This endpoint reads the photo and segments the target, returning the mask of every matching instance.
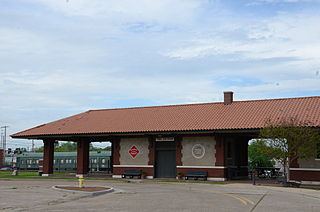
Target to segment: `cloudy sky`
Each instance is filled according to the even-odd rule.
[[[8,132],[10,134],[48,122],[91,109],[223,101],[223,91],[235,91],[234,100],[243,100],[320,95],[320,0],[163,0],[159,1],[145,0],[0,0],[0,126],[9,125]],[[9,140],[9,147],[30,147],[31,141]]]

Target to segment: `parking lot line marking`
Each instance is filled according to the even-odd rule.
[[[223,195],[229,197],[230,197],[239,201],[243,204],[247,206],[248,204],[249,203],[253,205],[255,205],[255,203],[247,198],[239,196],[234,194],[230,194],[218,191],[211,190],[199,188],[192,188],[190,186],[188,190],[198,191],[202,191],[214,193]],[[177,189],[177,188],[177,187],[175,187],[169,186],[169,187]],[[180,188],[179,188],[178,189],[186,190],[183,188],[184,189]]]
[[[245,197],[240,196],[242,197],[241,198],[253,205],[256,204],[254,202],[249,199]]]
[[[197,190],[209,192],[219,194],[233,198],[238,200],[245,205],[248,205],[249,202],[250,204],[254,205],[254,202],[244,197],[238,196],[239,195],[230,194],[222,192],[210,190],[204,189],[196,189],[192,188],[192,190]]]

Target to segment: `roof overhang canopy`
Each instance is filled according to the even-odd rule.
[[[224,133],[241,132],[256,133],[270,121],[276,121],[285,118],[294,118],[300,121],[308,121],[312,127],[320,127],[320,97],[306,97],[304,98],[294,98],[265,100],[247,101],[236,101],[231,104],[217,103],[192,104],[163,106],[112,109],[92,110],[59,120],[45,124],[11,135],[12,138],[40,139],[52,137],[64,139],[65,138],[93,136],[99,138],[118,135],[133,135],[187,133]]]

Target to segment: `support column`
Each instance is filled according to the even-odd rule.
[[[0,149],[0,168],[2,168],[4,164],[4,160],[5,156],[4,157],[5,153],[4,155],[4,150],[2,149]]]
[[[224,139],[222,135],[217,135],[215,136],[216,142],[215,148],[216,152],[215,155],[216,159],[216,163],[215,166],[225,166],[225,150]]]
[[[113,140],[112,143],[112,159],[113,165],[120,165],[120,139],[117,138]]]
[[[182,142],[182,138],[181,136],[177,136],[175,139],[176,139],[176,166],[182,166],[182,145],[181,140]]]
[[[87,174],[89,170],[89,146],[90,142],[86,140],[79,140],[81,141],[77,141],[77,174],[80,175]]]
[[[155,163],[155,144],[154,137],[150,136],[148,139],[149,144],[148,147],[149,152],[148,157],[149,158],[148,165],[154,165]]]
[[[227,169],[224,167],[226,166],[225,161],[225,140],[223,135],[218,135],[220,134],[216,135],[215,136],[216,143],[215,148],[215,152],[216,150],[215,157],[216,159],[215,166],[220,167],[222,168],[220,168],[215,170],[217,176],[218,176],[224,180],[228,179],[227,178]]]
[[[123,173],[123,168],[116,165],[120,165],[120,138],[119,138],[115,137],[117,138],[112,139],[112,162],[113,166],[112,173],[113,174],[112,177],[115,178],[121,178],[121,174]]]
[[[148,165],[152,165],[154,167],[152,168],[148,168],[147,173],[147,178],[152,179],[155,177],[155,140],[154,136],[149,136],[148,139],[149,144],[148,145],[149,154],[148,155]]]
[[[236,151],[237,155],[236,164],[238,168],[238,175],[246,178],[248,175],[248,143],[251,138],[246,136],[242,137],[240,137],[236,140],[237,146],[237,150],[239,151]]]
[[[43,140],[44,146],[43,164],[43,176],[48,176],[49,174],[53,174],[53,169],[54,151],[54,144],[55,140],[49,139],[47,140]]]

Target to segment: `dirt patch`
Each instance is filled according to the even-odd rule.
[[[85,187],[81,188],[72,186],[56,186],[56,188],[61,189],[75,191],[91,192],[93,192],[104,191],[109,189],[111,188],[103,187]]]

